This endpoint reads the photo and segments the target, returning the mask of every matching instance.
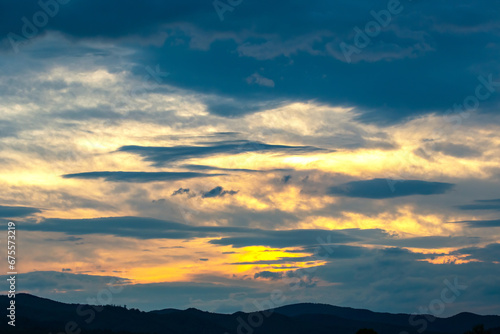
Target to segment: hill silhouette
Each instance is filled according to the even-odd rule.
[[[108,334],[114,333],[125,334],[150,334],[154,333],[191,334],[273,334],[279,333],[296,334],[314,333],[319,334],[355,334],[360,328],[372,328],[380,334],[398,334],[405,332],[412,334],[462,334],[480,323],[493,334],[500,334],[500,316],[483,316],[470,313],[461,313],[448,318],[438,318],[426,315],[393,314],[321,304],[306,303],[290,305],[260,312],[224,314],[211,313],[192,308],[186,310],[166,309],[147,312],[118,306],[95,306],[80,304],[67,304],[27,294],[17,294],[16,299],[16,327],[9,326],[5,319],[0,325],[0,333],[37,334],[41,333]],[[0,305],[8,306],[8,296],[0,296]],[[422,331],[425,322],[426,329]]]

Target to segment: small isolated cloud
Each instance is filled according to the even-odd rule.
[[[207,258],[201,258],[198,260],[202,261],[206,262],[204,261],[209,261],[209,259]]]
[[[285,184],[289,182],[292,177],[291,175],[286,175],[282,178],[282,182]]]
[[[66,236],[68,237],[56,238],[49,238],[45,239],[45,241],[50,242],[77,242],[83,240],[83,238],[71,236]]]
[[[266,87],[275,87],[275,82],[272,80],[264,77],[257,73],[255,73],[250,76],[246,78],[246,80],[249,85],[253,85],[255,84]]]
[[[62,271],[65,272],[70,272],[73,270],[69,268],[63,268]]]
[[[190,191],[190,189],[183,188],[179,188],[179,189],[173,192],[171,196],[181,195],[184,194],[188,194]]]
[[[326,192],[331,195],[360,198],[379,199],[393,198],[398,197],[416,195],[430,195],[443,194],[451,190],[454,186],[454,184],[438,182],[430,182],[418,180],[397,180],[383,179],[382,178],[369,180],[355,181],[350,182],[337,186],[332,187]]]
[[[254,279],[260,278],[273,280],[277,280],[282,278],[283,277],[283,273],[279,272],[261,271],[263,272],[259,272],[254,275]]]
[[[238,193],[238,191],[231,190],[227,191],[222,188],[224,187],[218,186],[207,192],[202,193],[202,198],[207,198],[222,197],[226,195],[234,195]]]

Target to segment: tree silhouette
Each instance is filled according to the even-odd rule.
[[[474,326],[472,330],[467,331],[463,334],[490,334],[490,331],[484,329],[484,325],[483,324],[479,324],[479,325]]]
[[[375,330],[371,329],[364,328],[359,330],[358,330],[356,334],[377,334],[377,332]]]

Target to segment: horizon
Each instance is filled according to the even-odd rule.
[[[183,309],[179,309],[170,307],[166,307],[159,309],[146,310],[138,309],[140,312],[150,313],[162,311],[166,310],[185,311],[192,309],[203,312],[215,314],[233,315],[239,313],[262,313],[269,310],[284,308],[291,306],[304,305],[312,305],[329,306],[359,311],[367,311],[380,314],[403,315],[411,315],[406,313],[396,313],[380,311],[374,311],[369,309],[348,307],[349,306],[342,306],[323,303],[307,302],[303,302],[301,303],[286,304],[272,308],[265,308],[244,312],[246,311],[239,310],[229,313],[222,313],[191,307]],[[25,295],[54,302],[61,303],[68,305],[79,305],[100,306],[104,306],[124,308],[128,310],[137,309],[128,305],[108,304],[91,304],[69,303],[38,296],[28,293],[19,293],[16,295]],[[433,316],[437,318],[448,319],[463,314],[471,314],[483,316],[496,316],[500,317],[500,314],[475,314],[477,313],[463,311],[463,312],[458,313],[446,316]],[[0,294],[0,297],[7,297],[9,296]],[[424,313],[417,315],[425,315]]]
[[[316,303],[391,313],[422,313],[444,318],[464,312],[500,315],[500,33],[500,4],[459,0],[435,2],[405,0],[311,1],[188,0],[172,1],[27,0],[22,2],[0,0],[0,232],[0,278],[14,308],[16,293],[27,293],[61,302],[115,304],[146,310],[168,307],[179,309],[193,308],[219,313],[250,312],[266,305],[277,307],[302,303]]]

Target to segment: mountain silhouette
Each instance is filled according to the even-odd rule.
[[[372,328],[379,334],[400,334],[404,332],[411,334],[462,334],[480,323],[493,334],[500,334],[500,315],[483,316],[470,313],[462,313],[446,318],[439,318],[428,315],[416,315],[381,313],[358,309],[321,304],[305,303],[285,306],[274,309],[250,313],[238,312],[231,314],[211,313],[192,308],[181,310],[171,308],[146,312],[113,305],[100,306],[80,304],[67,304],[27,294],[17,294],[16,299],[16,327],[9,326],[6,319],[0,323],[0,333],[39,334],[44,333],[61,334],[109,334],[113,333],[126,334],[238,334],[304,334],[308,333],[323,334],[355,334],[360,328]],[[8,306],[9,301],[8,296],[0,296],[0,305]]]

